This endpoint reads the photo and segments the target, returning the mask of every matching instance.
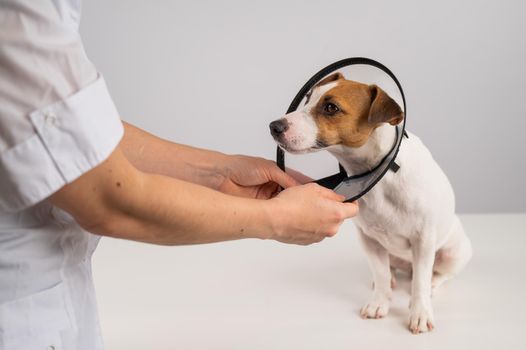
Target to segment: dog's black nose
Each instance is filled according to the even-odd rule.
[[[284,132],[288,130],[289,126],[287,120],[285,119],[280,119],[270,123],[269,126],[271,133],[273,136],[277,137],[284,133]]]

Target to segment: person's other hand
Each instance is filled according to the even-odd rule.
[[[334,236],[345,219],[355,216],[358,212],[358,206],[356,202],[348,203],[343,203],[344,197],[328,189],[314,183],[310,183],[305,185],[293,187],[284,190],[274,198],[268,201],[268,213],[273,217],[275,225],[269,238],[282,242],[305,245],[318,242],[325,238]]]
[[[223,177],[223,181],[219,185],[218,190],[224,193],[239,196],[260,199],[268,199],[274,197],[278,192],[280,187],[287,188],[311,181],[313,180],[298,172],[291,169],[287,169],[287,173],[283,172],[276,164],[275,162],[261,158],[239,155],[227,156],[223,163],[220,172]]]

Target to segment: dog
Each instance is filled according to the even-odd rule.
[[[395,281],[394,270],[399,269],[409,271],[412,275],[408,326],[410,331],[416,334],[433,330],[435,324],[431,300],[433,291],[443,283],[456,275],[465,267],[472,255],[471,243],[455,213],[455,201],[453,189],[448,179],[428,150],[416,135],[408,132],[408,137],[403,139],[395,162],[401,167],[396,172],[390,171],[366,194],[358,199],[360,211],[354,221],[366,254],[373,278],[373,294],[360,312],[363,318],[384,318],[388,313]],[[339,72],[322,79],[307,95],[305,104],[297,110],[269,124],[272,136],[281,148],[290,153],[303,153],[326,150],[335,156],[350,176],[363,173],[375,167],[391,149],[396,139],[396,125],[403,121],[404,114],[401,108],[386,92],[376,85],[369,85],[347,79]]]

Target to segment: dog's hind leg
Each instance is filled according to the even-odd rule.
[[[435,262],[433,267],[432,288],[434,291],[446,281],[452,278],[460,272],[470,260],[472,255],[472,251],[471,242],[464,232],[463,228],[457,216],[451,229],[450,235],[446,244],[437,251],[435,257]]]

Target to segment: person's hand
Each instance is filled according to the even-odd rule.
[[[356,202],[348,203],[342,203],[344,197],[314,183],[288,188],[280,193],[274,198],[268,201],[267,211],[275,224],[270,237],[264,237],[287,243],[306,245],[319,242],[325,238],[334,236],[345,219],[355,216],[358,212],[358,206]]]
[[[222,170],[220,172],[223,177],[223,181],[219,185],[218,190],[224,193],[244,197],[260,199],[267,199],[271,198],[277,194],[280,187],[287,188],[311,181],[313,180],[295,170],[287,169],[287,173],[284,172],[272,161],[261,158],[239,155],[227,156],[223,162]]]

